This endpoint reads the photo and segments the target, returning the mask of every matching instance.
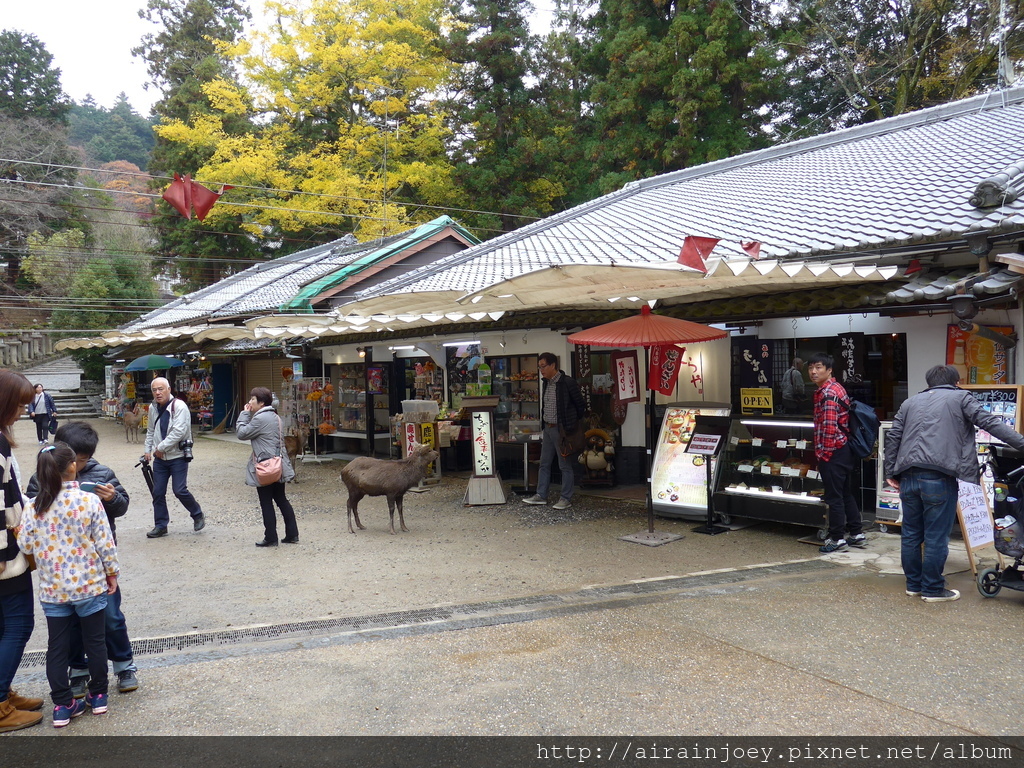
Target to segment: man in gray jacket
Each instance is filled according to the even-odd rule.
[[[941,602],[959,599],[959,591],[946,588],[942,573],[948,553],[948,539],[955,520],[959,480],[978,484],[980,475],[975,439],[975,427],[980,427],[1017,450],[1024,450],[1024,438],[996,416],[987,412],[970,393],[957,387],[959,372],[952,366],[934,366],[926,374],[927,389],[905,401],[896,415],[885,440],[884,474],[889,485],[899,491],[903,516],[901,556],[908,596],[921,596],[925,602]]]
[[[153,380],[150,387],[155,400],[149,407],[148,424],[145,447],[145,461],[153,461],[153,505],[155,526],[146,536],[151,539],[166,536],[168,532],[169,514],[166,498],[168,480],[172,483],[173,494],[189,512],[196,532],[201,531],[205,526],[205,519],[201,507],[187,487],[188,462],[191,455],[187,458],[181,446],[182,441],[187,441],[191,450],[191,415],[187,405],[172,395],[169,382],[166,378],[160,377]]]

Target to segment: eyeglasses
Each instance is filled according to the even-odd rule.
[[[539,368],[543,369],[551,366],[547,363],[541,362],[537,364]]]

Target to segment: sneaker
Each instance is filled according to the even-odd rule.
[[[166,527],[156,526],[150,531],[146,534],[147,538],[155,538],[162,537],[168,535],[168,531]]]
[[[570,508],[570,500],[564,498],[560,498],[552,505],[552,509],[557,510],[564,510]]]
[[[860,548],[866,548],[867,544],[867,539],[865,534],[862,533],[858,534],[852,535],[847,538],[847,542],[849,546]]]
[[[960,594],[958,590],[943,589],[941,593],[933,595],[922,595],[922,599],[926,602],[937,602],[954,601],[960,598]]]
[[[921,596],[921,592],[920,590],[916,591],[909,589],[906,590],[906,595],[909,596],[916,597]]]
[[[86,707],[85,703],[77,699],[72,699],[71,705],[58,705],[53,708],[53,727],[58,728],[68,725],[71,719],[79,716],[85,711]]]
[[[534,494],[533,496],[523,499],[523,503],[531,505],[547,505],[547,500],[543,497],[538,494]]]
[[[85,699],[85,705],[91,708],[94,715],[100,715],[107,712],[107,705],[108,697],[106,693],[99,693],[97,694],[88,694]]]
[[[194,522],[194,531],[197,532],[202,531],[206,524],[205,521],[205,517],[203,514],[199,514],[199,515],[193,518]]]
[[[73,698],[78,699],[84,699],[88,692],[89,675],[71,677],[70,680],[71,690]]]
[[[819,552],[825,554],[833,553],[839,551],[846,551],[848,547],[845,539],[840,539],[837,541],[830,539],[826,539],[823,545],[819,547]]]
[[[137,690],[139,686],[138,680],[136,674],[136,670],[129,668],[117,673],[118,681],[118,689],[119,693],[128,693]]]

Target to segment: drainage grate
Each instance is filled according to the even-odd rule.
[[[132,642],[133,653],[137,656],[150,655],[201,648],[308,635],[338,634],[376,629],[388,629],[409,625],[447,622],[462,617],[499,614],[520,609],[540,610],[554,607],[591,604],[602,598],[637,596],[739,583],[772,575],[791,576],[839,567],[822,559],[790,563],[776,564],[738,570],[583,589],[573,593],[551,594],[493,600],[448,607],[406,610],[358,616],[310,620],[239,629],[192,633],[159,638],[140,639]],[[22,668],[45,665],[45,651],[35,651],[24,654],[21,664]]]

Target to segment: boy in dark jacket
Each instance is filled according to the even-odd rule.
[[[129,504],[129,497],[111,469],[92,458],[98,445],[98,434],[87,422],[75,421],[60,426],[54,436],[55,441],[67,444],[76,455],[78,484],[95,483],[94,493],[101,499],[116,543],[116,519],[126,514]],[[117,677],[119,693],[127,693],[138,689],[137,673],[124,615],[121,609],[121,589],[119,584],[114,594],[108,596],[105,614],[105,627],[107,651]],[[73,630],[71,639],[70,676],[73,695],[77,698],[84,698],[88,690],[89,673],[81,633]],[[40,489],[34,473],[29,482],[26,496],[34,499]]]

